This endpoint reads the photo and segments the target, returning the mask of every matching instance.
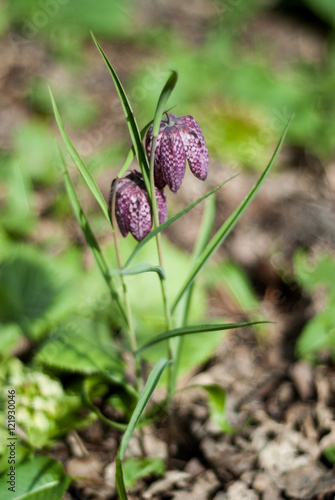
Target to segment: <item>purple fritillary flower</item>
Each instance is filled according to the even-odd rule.
[[[134,236],[137,241],[141,241],[150,231],[152,226],[152,219],[150,203],[143,179],[142,174],[134,170],[129,173],[126,177],[119,179],[116,187],[115,208],[116,219],[121,233],[125,237],[129,232]],[[167,206],[164,192],[156,187],[155,192],[157,201],[160,225],[167,220]],[[112,183],[109,199],[109,210],[111,210],[113,192],[115,184],[115,179]]]
[[[155,183],[161,189],[167,185],[173,192],[177,192],[180,187],[185,173],[186,165],[186,158],[193,175],[202,180],[206,180],[209,162],[208,151],[206,145],[205,140],[199,125],[193,117],[189,115],[181,117],[177,117],[171,113],[167,113],[167,118],[161,121],[160,127],[156,143],[154,163]],[[145,144],[148,157],[150,159],[153,126],[147,131]]]

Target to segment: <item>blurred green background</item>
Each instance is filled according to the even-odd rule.
[[[45,0],[3,0],[0,6],[0,86],[2,106],[0,112],[0,319],[1,332],[0,355],[5,362],[0,377],[8,379],[17,368],[15,356],[33,363],[43,362],[55,371],[69,368],[54,361],[63,357],[57,346],[56,355],[41,342],[65,330],[70,320],[81,325],[81,343],[89,352],[93,318],[97,334],[97,348],[103,354],[110,346],[107,331],[118,331],[118,322],[72,213],[58,168],[57,132],[46,84],[51,86],[67,131],[107,197],[112,178],[128,151],[130,143],[123,113],[109,75],[90,37],[90,29],[94,32],[123,82],[141,127],[152,119],[159,94],[169,69],[178,70],[179,81],[170,102],[178,115],[193,114],[203,128],[212,161],[222,165],[251,172],[263,169],[291,114],[295,113],[286,144],[286,152],[311,156],[327,169],[335,157],[335,4],[333,0],[201,0],[190,2],[150,0]],[[239,287],[241,307],[248,311],[260,305],[246,275],[234,263],[216,274]],[[137,328],[150,333],[160,327],[154,288],[138,281],[133,286],[134,302],[145,286],[152,291],[145,306],[138,307]],[[72,167],[71,173],[82,204],[102,245],[108,248],[111,239],[94,203]],[[167,241],[169,248],[168,269],[178,278],[186,268],[187,258]],[[185,368],[208,357],[220,339],[191,350]],[[207,315],[206,293],[201,282],[193,310],[199,320]],[[95,370],[90,359],[84,360],[78,355],[71,360],[72,372],[90,374]],[[72,401],[59,419],[73,416],[77,403]],[[41,445],[57,435],[57,424],[51,434],[41,435]],[[333,329],[335,323],[334,315],[330,308],[327,320]],[[128,253],[134,244],[128,238],[123,250]],[[101,368],[116,360],[106,360],[101,353]],[[300,277],[301,286],[312,286]],[[329,345],[335,347],[334,334]],[[24,380],[24,368],[19,369]]]

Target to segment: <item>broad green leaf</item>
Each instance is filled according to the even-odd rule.
[[[166,278],[165,273],[163,268],[159,266],[155,266],[147,263],[140,263],[128,268],[127,268],[116,270],[118,269],[110,271],[112,273],[110,274],[119,275],[133,275],[151,272],[154,272],[158,274],[161,278],[161,279],[165,279]]]
[[[142,346],[136,353],[137,356],[153,345],[160,342],[176,337],[188,335],[197,333],[214,332],[224,331],[225,330],[250,326],[257,324],[272,323],[268,321],[252,321],[250,322],[235,323],[217,324],[208,324],[192,326],[188,326],[182,327],[167,331],[155,337],[151,340]]]
[[[118,293],[111,278],[106,261],[89,223],[87,218],[81,207],[77,197],[63,158],[61,151],[59,149],[60,159],[60,167],[63,175],[66,188],[69,197],[77,220],[81,228],[102,276],[108,287],[112,297],[117,304],[126,324],[128,324],[128,321],[126,313],[122,304]]]
[[[213,254],[223,242],[235,226],[239,219],[255,197],[264,181],[267,177],[278,155],[283,143],[291,121],[290,119],[286,127],[275,151],[268,165],[254,186],[246,197],[238,207],[217,232],[210,241],[193,265],[187,278],[176,297],[172,307],[172,312],[173,312],[186,291],[193,282]]]
[[[225,184],[237,176],[233,176],[225,181],[217,187],[212,190],[194,202],[174,216],[172,217],[149,233],[135,248],[130,256],[127,261],[124,267],[127,267],[134,258],[138,251],[160,232],[177,220],[207,198],[212,195]]]
[[[92,32],[91,31],[91,36],[103,59],[111,75],[120,99],[124,112],[127,121],[128,127],[132,141],[147,190],[150,196],[149,167],[147,158],[145,153],[139,128],[129,101],[121,83],[115,71],[104,52],[100,46]]]
[[[26,249],[26,251],[19,250],[3,261],[0,267],[0,321],[4,323],[13,323],[18,324],[26,335],[32,336],[32,328],[35,323],[44,320],[55,305],[60,300],[62,288],[58,283],[54,270],[44,258],[39,258],[39,253]]]
[[[122,360],[118,349],[116,345],[111,339],[108,326],[93,319],[88,319],[81,317],[74,317],[72,320],[58,326],[56,332],[46,341],[38,352],[35,359],[45,365],[67,372],[71,372],[85,374],[90,374],[104,372],[114,379],[116,383],[124,383],[124,364]]]
[[[43,456],[38,456],[16,467],[15,476],[15,492],[8,490],[11,485],[1,487],[1,500],[61,500],[70,483],[70,478],[67,476],[61,463],[49,457]]]
[[[154,458],[146,457],[140,458],[134,457],[125,461],[122,466],[123,468],[123,474],[125,485],[128,489],[134,487],[139,479],[152,475],[161,476],[165,471],[165,466],[164,461],[160,458]]]
[[[119,496],[119,500],[128,500],[128,498],[125,487],[123,474],[123,470],[122,463],[120,457],[120,448],[117,453],[116,460],[116,470],[115,474],[117,491]]]
[[[108,209],[107,204],[101,192],[92,176],[77,152],[65,130],[63,123],[59,114],[57,106],[52,93],[51,89],[49,88],[51,99],[56,120],[61,135],[69,153],[73,160],[86,183],[92,194],[101,208],[110,225],[110,218]]]
[[[161,358],[156,364],[149,375],[148,379],[140,396],[139,400],[133,413],[124,435],[121,442],[119,450],[119,456],[122,461],[123,458],[130,439],[143,412],[146,406],[150,399],[153,392],[156,387],[161,376],[165,368],[170,362],[165,358]]]

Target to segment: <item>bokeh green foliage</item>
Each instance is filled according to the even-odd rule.
[[[321,254],[312,263],[307,252],[299,251],[295,254],[294,263],[295,276],[300,286],[309,293],[319,296],[320,310],[313,311],[313,315],[307,322],[299,336],[296,348],[298,356],[311,362],[315,363],[319,361],[321,353],[329,353],[333,361],[335,361],[335,285],[334,281],[335,269],[335,258],[327,254]]]
[[[32,43],[41,44],[52,61],[70,74],[74,82],[69,88],[54,91],[65,122],[75,131],[94,126],[102,113],[101,105],[90,99],[80,81],[87,70],[89,29],[109,42],[127,42],[130,52],[138,48],[145,54],[145,65],[139,57],[127,86],[138,90],[132,94],[134,107],[143,124],[151,118],[167,69],[175,68],[181,76],[171,104],[178,103],[176,114],[193,114],[201,124],[212,156],[246,167],[262,167],[289,116],[294,111],[296,115],[289,132],[289,143],[309,150],[327,160],[334,154],[335,104],[333,84],[335,77],[335,3],[331,0],[306,0],[299,2],[328,26],[327,42],[323,61],[309,62],[297,60],[280,67],[269,64],[262,48],[241,44],[241,36],[253,19],[268,12],[268,2],[241,1],[234,4],[218,0],[209,6],[214,12],[199,44],[193,45],[182,32],[168,23],[136,22],[141,3],[129,0],[121,2],[81,0],[79,9],[76,0],[41,2],[37,0],[4,0],[0,6],[0,33],[16,50],[16,57],[20,58],[20,48]],[[82,250],[73,240],[59,241],[64,235],[53,235],[38,244],[39,250],[33,248],[39,224],[36,208],[42,189],[48,197],[45,212],[51,221],[67,223],[71,210],[64,194],[56,164],[57,150],[50,124],[51,108],[43,74],[26,79],[23,104],[29,111],[29,117],[16,128],[10,149],[0,151],[2,196],[0,210],[0,357],[1,361],[0,382],[2,392],[12,380],[13,372],[22,378],[14,380],[21,398],[28,397],[30,402],[21,426],[27,435],[27,445],[18,447],[18,464],[34,454],[32,449],[47,446],[71,429],[95,419],[94,410],[81,398],[85,381],[92,383],[99,397],[90,403],[109,403],[118,407],[127,422],[127,407],[134,405],[135,396],[130,394],[125,379],[125,368],[119,353],[120,319],[96,270],[83,265]],[[327,292],[327,307],[307,324],[298,343],[298,356],[316,361],[319,350],[328,349],[334,354],[334,286],[330,279],[334,274],[334,260],[325,257],[314,267],[309,266],[305,255],[296,256],[296,276],[300,284],[310,291],[325,285]],[[133,306],[140,344],[162,329],[157,277],[145,275],[129,278]],[[229,289],[239,289],[238,306],[248,312],[259,305],[248,279],[234,263],[226,262],[198,286],[194,295],[192,317],[200,322],[208,309],[205,286],[216,286],[222,277]],[[186,338],[181,361],[181,373],[208,358],[220,341],[220,336],[204,334],[207,340]],[[182,280],[187,268],[187,257],[165,240],[166,270],[172,281]],[[111,136],[111,144],[90,156],[87,165],[99,173],[121,159],[120,144],[114,144]],[[50,394],[41,402],[36,380],[40,376],[50,391],[57,384],[57,399]],[[156,361],[167,348],[160,343],[148,353],[148,360]],[[23,367],[18,353],[25,340],[30,347]],[[221,411],[225,403],[224,392],[213,403],[215,411]],[[148,244],[140,259],[151,262],[153,247]],[[132,252],[134,243],[128,238],[122,244],[122,253]],[[65,480],[62,471],[55,470],[62,489]],[[111,263],[115,264],[114,250],[106,248]],[[81,420],[77,414],[84,404],[87,413]],[[45,416],[49,423],[42,431],[40,425]],[[146,86],[148,73],[155,83]],[[74,383],[67,383],[67,373],[73,376]],[[31,462],[27,462],[26,468],[30,474]],[[60,255],[52,255],[54,246]],[[22,384],[25,377],[31,384]],[[54,412],[56,399],[59,410]]]

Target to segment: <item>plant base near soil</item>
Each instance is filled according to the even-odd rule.
[[[259,347],[252,333],[240,330],[234,335],[227,336],[214,358],[206,369],[194,377],[190,383],[222,383],[228,390],[228,414],[231,421],[240,430],[234,435],[224,435],[209,419],[203,391],[199,388],[181,392],[176,401],[174,410],[175,418],[173,431],[174,453],[170,469],[161,478],[150,477],[146,480],[140,480],[133,489],[129,489],[129,498],[138,500],[161,499],[187,500],[192,498],[221,500],[258,499],[300,499],[331,500],[335,491],[335,474],[323,451],[334,442],[335,419],[331,409],[334,405],[335,383],[335,370],[323,365],[313,368],[300,361],[290,364],[279,353],[283,351],[275,344],[266,348]],[[84,476],[85,480],[73,484],[64,499],[112,500],[117,498],[112,471],[117,445],[117,435],[96,422],[79,434],[89,454],[83,457],[69,439],[53,451],[53,456],[64,463],[69,473]],[[159,426],[146,429],[144,437],[144,445],[149,456],[164,456],[165,448],[163,422]],[[136,439],[132,438],[129,453],[140,453]]]

